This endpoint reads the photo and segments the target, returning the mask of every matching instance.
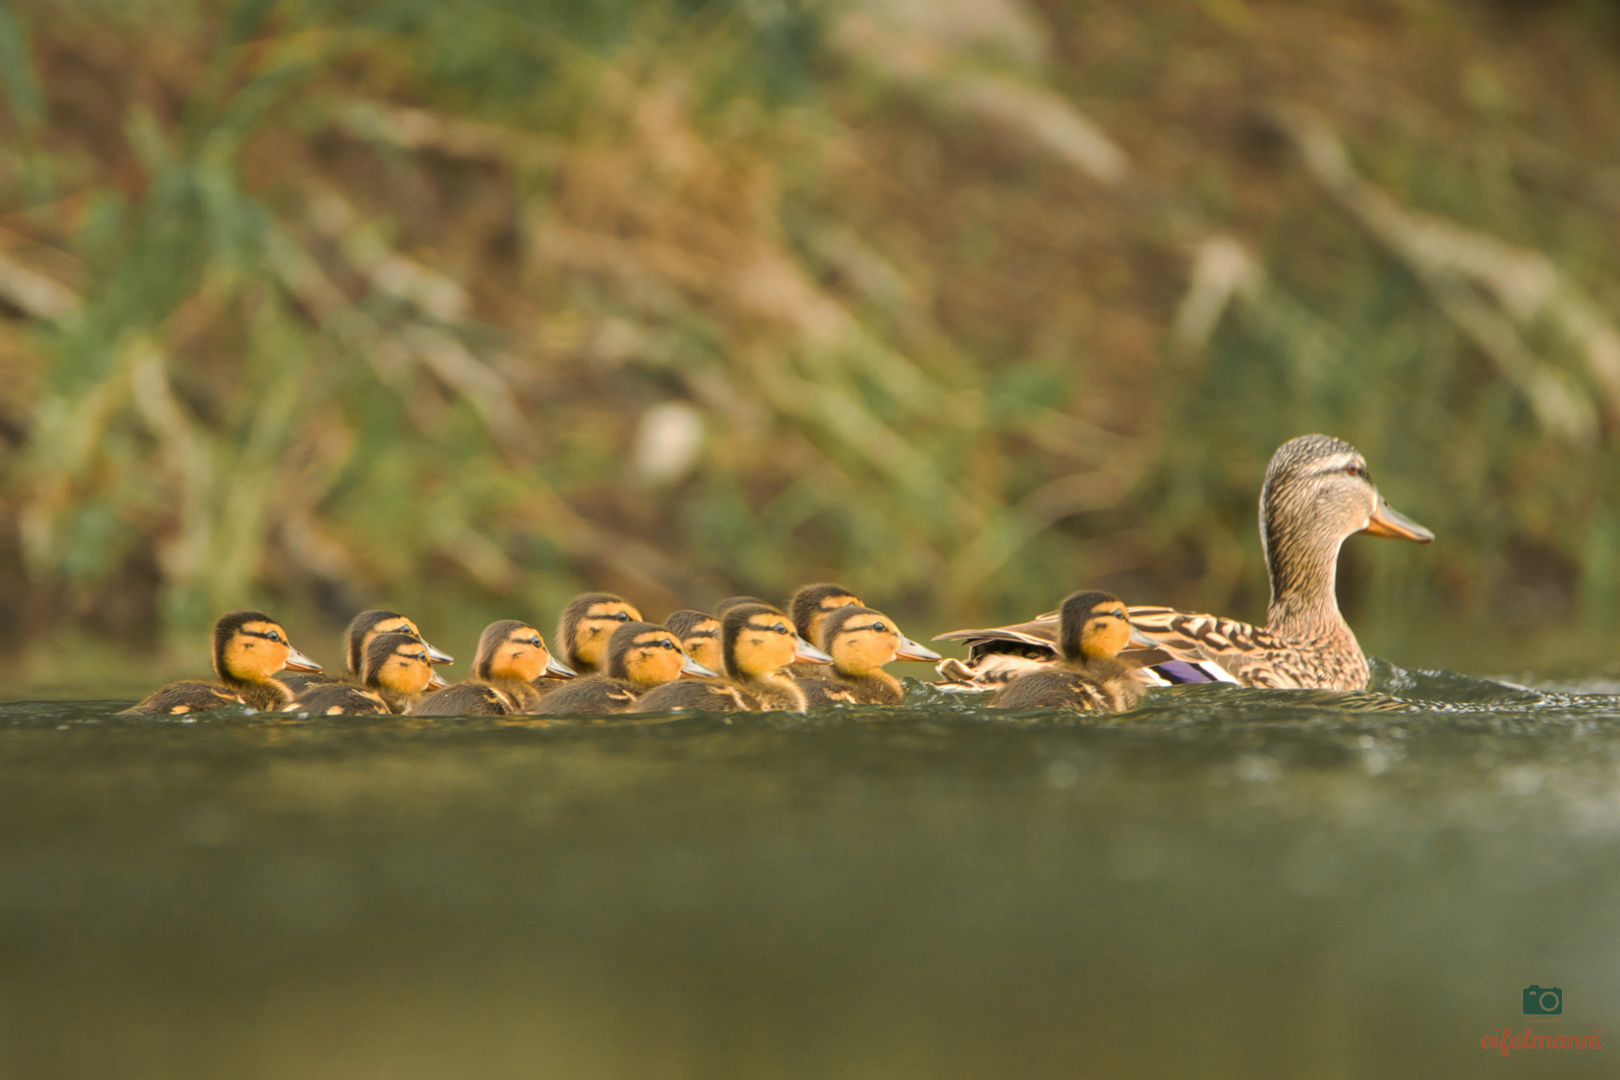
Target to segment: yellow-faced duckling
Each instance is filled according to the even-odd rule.
[[[862,601],[845,587],[831,583],[817,583],[800,587],[790,599],[786,609],[799,636],[812,645],[826,651],[823,629],[829,615],[844,606],[862,606]],[[825,677],[828,673],[824,666],[800,661],[789,667],[789,673],[798,679]]]
[[[861,600],[845,587],[830,583],[817,583],[803,586],[796,591],[789,602],[787,610],[800,637],[825,651],[826,642],[823,636],[823,627],[829,615],[843,607],[852,606],[863,606]]]
[[[528,624],[514,620],[501,620],[487,626],[479,640],[474,663],[474,678],[437,691],[413,703],[408,710],[412,715],[435,716],[500,716],[536,711],[542,698],[535,681],[543,679],[572,679],[575,673],[550,654],[539,631]]]
[[[454,663],[453,657],[427,643],[414,620],[393,611],[374,609],[361,612],[353,618],[343,633],[342,643],[348,680],[358,681],[363,678],[362,665],[366,649],[372,639],[381,633],[404,633],[414,636],[423,644],[431,663],[438,665]],[[320,684],[337,684],[345,681],[334,675],[316,675],[290,674],[281,676],[280,680],[291,688],[297,697],[307,687]]]
[[[1015,678],[993,696],[990,707],[1020,709],[1046,707],[1064,707],[1102,712],[1121,712],[1134,706],[1143,695],[1143,685],[1133,669],[1117,658],[1128,645],[1143,645],[1147,640],[1133,628],[1124,604],[1111,594],[1095,591],[1079,591],[1066,598],[1059,610],[1059,645],[1061,660]]]
[[[597,674],[605,668],[608,643],[614,633],[625,623],[642,621],[641,612],[621,597],[607,593],[585,593],[574,598],[565,608],[561,615],[555,641],[559,656],[569,668],[582,675]]]
[[[392,713],[402,713],[428,690],[442,688],[448,684],[434,671],[426,645],[415,636],[407,633],[384,633],[372,636],[361,659],[364,689],[381,698]],[[345,692],[355,689],[349,684],[310,687],[299,697],[298,710],[324,714],[332,705],[341,702],[358,703],[357,699]]]
[[[292,693],[273,677],[282,670],[319,672],[321,667],[292,647],[285,631],[277,622],[260,611],[240,610],[223,615],[215,624],[212,637],[212,662],[220,684],[194,679],[172,683],[158,689],[124,713],[134,715],[181,714],[219,708],[240,703],[262,711],[281,710],[292,703]]]
[[[805,693],[785,669],[797,660],[814,664],[830,664],[833,658],[797,635],[786,615],[774,607],[760,604],[738,606],[729,610],[722,621],[722,649],[727,679],[760,711],[804,712],[808,706]]]
[[[721,621],[713,615],[689,609],[675,611],[666,618],[665,627],[675,634],[687,656],[703,666],[718,671],[724,669],[721,648]]]
[[[882,669],[896,660],[939,661],[939,654],[906,637],[891,619],[879,612],[862,606],[844,606],[829,612],[823,624],[823,648],[832,658],[832,674],[827,677],[798,680],[811,706],[838,703],[897,705],[902,703],[906,692],[899,680]]]
[[[663,626],[638,621],[622,624],[608,641],[605,675],[594,675],[577,679],[545,697],[542,708],[546,715],[599,715],[623,711],[634,705],[639,697],[656,687],[679,679],[683,673],[715,677],[717,673],[690,660],[683,652],[676,636]]]

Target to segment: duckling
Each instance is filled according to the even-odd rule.
[[[761,598],[752,596],[739,595],[725,598],[714,605],[713,612],[715,618],[723,620],[726,613],[735,607],[747,604],[759,604],[767,606],[773,606]]]
[[[882,669],[884,665],[899,660],[938,661],[940,655],[913,641],[900,632],[893,620],[870,608],[852,605],[837,608],[826,614],[822,629],[824,649],[833,659],[833,676],[798,680],[811,706],[839,703],[898,705],[904,701],[905,691],[899,680]]]
[[[639,697],[655,687],[676,681],[684,673],[715,677],[717,673],[690,660],[681,649],[678,639],[666,627],[635,621],[625,623],[614,632],[608,642],[606,674],[581,678],[546,696],[542,708],[546,715],[603,714],[624,711],[635,704]]]
[[[414,621],[396,612],[375,609],[361,612],[353,618],[344,632],[342,642],[347,673],[350,680],[360,680],[362,661],[367,647],[372,639],[381,633],[405,633],[414,636],[423,643],[431,663],[437,665],[454,663],[454,658],[428,644]],[[308,687],[324,684],[341,684],[345,680],[333,675],[313,675],[291,674],[279,678],[298,696]]]
[[[749,710],[749,703],[736,689],[722,680],[684,674],[680,680],[657,687],[641,697],[630,711],[637,712],[683,711],[691,709],[728,712]],[[667,616],[665,625],[679,640],[688,657],[706,668],[723,670],[723,660],[720,640],[721,622],[712,615],[692,610],[679,610]]]
[[[444,688],[447,684],[433,669],[428,647],[417,637],[407,632],[380,633],[371,638],[361,659],[364,690],[383,701],[391,713],[405,713],[410,705],[428,690]],[[335,705],[363,708],[363,699],[353,693],[360,688],[350,684],[330,684],[310,688],[299,696],[298,709],[325,715]]]
[[[292,693],[272,676],[283,670],[319,672],[321,667],[292,647],[284,629],[274,620],[259,611],[237,610],[222,616],[215,624],[212,637],[212,658],[219,685],[199,680],[180,681],[161,687],[136,705],[124,711],[123,715],[171,715],[213,709],[240,703],[261,711],[281,710],[292,703]]]
[[[796,591],[790,600],[787,608],[799,637],[824,650],[827,644],[823,637],[823,627],[829,615],[840,608],[848,606],[863,606],[863,602],[854,594],[842,586],[830,583],[804,585]]]
[[[680,640],[683,650],[689,658],[706,667],[717,670],[724,668],[720,644],[721,628],[720,620],[712,615],[688,609],[674,612],[667,617],[664,625]]]
[[[1096,591],[1077,591],[1065,599],[1059,610],[1059,661],[1018,676],[996,693],[989,705],[994,708],[1020,709],[1046,707],[1064,707],[1101,712],[1118,712],[1133,708],[1145,691],[1135,671],[1117,658],[1128,645],[1141,646],[1149,640],[1132,626],[1125,605],[1113,595]]]
[[[411,715],[438,716],[500,716],[537,710],[542,696],[535,684],[539,678],[574,678],[574,672],[550,654],[539,631],[527,624],[516,620],[500,620],[486,627],[479,640],[474,663],[474,678],[437,691],[413,703],[408,710]]]
[[[722,649],[727,679],[760,711],[805,712],[808,704],[805,693],[785,669],[797,659],[808,663],[831,664],[831,657],[799,636],[781,611],[767,604],[733,606],[722,619]]]
[[[608,643],[611,637],[623,624],[641,621],[642,617],[637,609],[621,597],[606,593],[585,593],[574,598],[563,611],[555,639],[560,656],[567,667],[583,675],[598,673],[605,664]]]

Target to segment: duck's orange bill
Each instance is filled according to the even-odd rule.
[[[449,683],[435,672],[433,672],[428,682],[428,687],[432,689],[439,689],[447,687]]]
[[[1435,538],[1433,532],[1392,509],[1381,496],[1378,504],[1363,532],[1378,537],[1409,540],[1424,544],[1431,543]]]
[[[322,669],[320,665],[297,650],[289,647],[289,654],[284,664],[286,670],[297,672],[309,672],[320,673]]]

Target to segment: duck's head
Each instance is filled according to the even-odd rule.
[[[827,615],[823,628],[823,648],[832,657],[835,670],[842,674],[859,675],[870,674],[897,660],[937,661],[941,658],[939,654],[913,641],[900,632],[893,620],[879,612],[863,606],[849,605],[834,610]]]
[[[1077,591],[1065,599],[1059,609],[1059,650],[1064,659],[1072,662],[1117,657],[1126,647],[1154,648],[1156,644],[1131,626],[1125,605],[1116,597],[1101,591]]]
[[[752,678],[769,675],[796,661],[812,663],[831,663],[830,656],[798,635],[785,614],[768,604],[740,605],[729,610],[722,621],[722,653],[727,674],[735,678]]]
[[[391,632],[374,635],[368,643],[362,661],[365,686],[407,695],[447,686],[446,682],[433,671],[433,662],[426,646],[418,637],[407,633]]]
[[[719,673],[693,661],[686,656],[676,636],[667,628],[653,624],[637,621],[623,624],[611,635],[607,650],[607,672],[610,678],[621,679],[644,686],[656,686],[673,681],[685,674],[713,677]]]
[[[758,597],[742,595],[726,597],[714,605],[713,612],[716,619],[723,620],[726,614],[735,607],[746,605],[760,605],[768,607],[773,606],[769,602]]]
[[[714,616],[693,610],[681,610],[672,613],[667,617],[664,625],[680,640],[683,650],[688,657],[705,667],[716,670],[724,669],[720,640],[721,632],[721,621]]]
[[[475,656],[474,677],[483,680],[514,680],[528,683],[540,678],[573,678],[575,673],[549,652],[539,631],[527,624],[516,620],[502,620],[490,624],[481,635]]]
[[[1325,435],[1307,435],[1289,441],[1276,451],[1268,467],[1260,499],[1261,526],[1268,550],[1285,542],[1288,533],[1308,530],[1339,542],[1357,532],[1427,544],[1433,541],[1434,533],[1392,509],[1371,480],[1366,460],[1351,444]]]
[[[371,640],[380,634],[391,633],[404,633],[412,636],[422,643],[432,664],[452,664],[454,658],[426,642],[414,621],[397,612],[373,609],[362,612],[354,617],[345,632],[346,663],[350,674],[358,677],[363,674],[362,663]]]
[[[320,672],[321,666],[291,646],[287,633],[277,622],[260,611],[238,610],[223,615],[215,624],[212,640],[212,659],[215,672],[222,680],[264,682],[281,670]]]
[[[608,642],[614,633],[625,624],[643,619],[640,612],[622,597],[606,593],[586,593],[574,598],[563,611],[555,639],[565,663],[571,668],[582,673],[594,672],[603,668],[606,662]]]
[[[829,615],[840,608],[848,606],[861,606],[862,601],[845,587],[831,583],[818,583],[804,586],[797,590],[789,602],[788,608],[796,631],[804,639],[818,646],[824,646],[823,627]]]

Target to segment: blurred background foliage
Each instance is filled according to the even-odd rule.
[[[201,633],[221,609],[252,603],[276,611],[307,650],[365,605],[400,607],[461,649],[487,618],[520,616],[548,627],[568,595],[588,585],[627,593],[653,615],[741,591],[782,598],[797,582],[830,577],[925,628],[1039,611],[1082,582],[1126,596],[1263,619],[1267,587],[1253,520],[1259,477],[1278,442],[1317,429],[1355,441],[1391,502],[1441,535],[1434,549],[1353,540],[1340,593],[1369,650],[1405,660],[1451,660],[1436,640],[1550,627],[1557,652],[1599,643],[1615,612],[1620,534],[1620,291],[1620,20],[1609,3],[1406,0],[1075,0],[240,0],[0,0],[0,645],[37,678],[77,651],[162,647],[194,668]]]

